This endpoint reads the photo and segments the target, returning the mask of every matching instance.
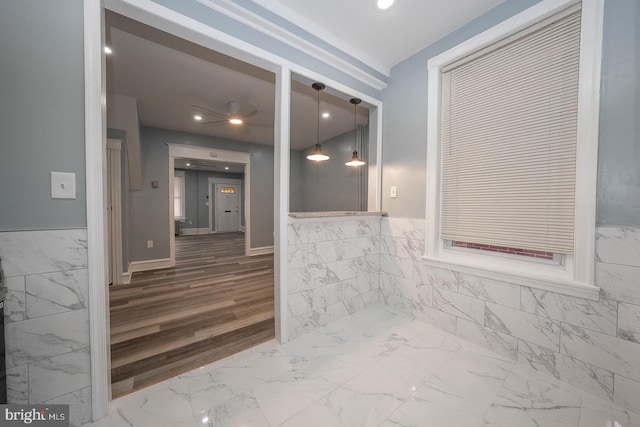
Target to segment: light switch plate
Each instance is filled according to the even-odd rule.
[[[397,186],[391,186],[390,189],[390,198],[397,198]]]
[[[76,197],[75,173],[51,172],[51,198],[56,199],[75,199]]]

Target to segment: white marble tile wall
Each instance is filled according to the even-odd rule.
[[[333,218],[319,218],[314,221],[291,219],[288,228],[288,338],[292,339],[312,330],[360,310],[378,301],[380,253],[380,217],[360,217],[341,220]]]
[[[32,404],[45,403],[70,404],[71,425],[80,426],[91,420],[88,296],[87,253],[86,230],[82,229],[61,230],[0,232],[0,255],[6,277],[5,326],[8,398],[10,403]]]
[[[602,291],[598,302],[426,266],[419,260],[424,246],[424,220],[382,217],[381,222],[381,248],[379,301],[399,311],[407,313],[543,372],[599,397],[607,399],[640,414],[640,294],[640,229],[617,227],[600,227],[596,232],[596,280]]]

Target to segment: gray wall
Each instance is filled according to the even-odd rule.
[[[131,261],[136,261],[168,258],[170,253],[169,242],[169,231],[168,150],[167,143],[193,145],[245,152],[251,153],[251,241],[253,248],[273,245],[274,204],[274,168],[273,147],[175,131],[149,127],[141,127],[143,185],[141,190],[130,192],[130,208],[131,234],[130,239]],[[154,240],[154,248],[147,249],[146,240]],[[159,188],[153,189],[150,183],[154,180],[158,180]]]
[[[605,26],[603,49],[599,144],[598,198],[598,225],[615,225],[636,227],[640,226],[640,43],[640,3],[636,0],[608,0],[605,4]]]
[[[359,210],[358,193],[358,184],[360,168],[356,168],[345,166],[345,162],[351,159],[353,150],[354,139],[353,130],[323,142],[322,148],[330,157],[328,161],[316,162],[307,160],[306,156],[314,147],[305,150],[301,150],[291,158],[291,170],[295,171],[296,177],[292,174],[291,181],[296,183],[291,187],[292,199],[299,197],[299,211],[305,212],[330,211]]]
[[[384,103],[383,126],[382,181],[382,209],[394,216],[424,218],[426,202],[426,152],[427,130],[426,122],[427,114],[427,60],[439,54],[536,3],[536,0],[510,0],[500,5],[463,27],[431,45],[392,68],[388,87],[383,90],[382,97]],[[398,187],[398,197],[394,199],[389,198],[390,187],[394,185]]]
[[[44,2],[36,0],[0,1],[0,169],[2,178],[0,182],[0,230],[18,230],[86,227],[84,132],[83,11],[81,0],[61,0],[53,2]],[[51,171],[76,173],[76,198],[72,200],[50,199],[50,175]]]
[[[640,88],[639,84],[640,54],[640,4],[635,0],[606,0],[605,13],[600,116],[598,191],[598,225],[640,226],[640,133],[638,129],[638,118],[640,114]],[[394,216],[425,218],[426,172],[427,60],[538,2],[533,0],[512,0],[506,2],[399,64],[392,69],[388,87],[383,92],[384,109],[383,128],[383,210]],[[393,185],[398,185],[398,199],[389,199],[389,188]]]
[[[303,162],[305,159],[302,150],[290,150],[290,183],[289,187],[290,191],[289,200],[289,212],[301,212],[302,210],[303,168]]]
[[[241,181],[242,196],[244,196],[244,175],[236,173],[228,173],[190,170],[185,170],[186,181],[185,182],[185,208],[186,220],[180,227],[184,229],[191,228],[209,228],[209,207],[205,204],[208,200],[208,178],[222,178],[233,179]],[[241,225],[244,225],[244,197],[241,197]],[[211,216],[215,222],[215,208]]]

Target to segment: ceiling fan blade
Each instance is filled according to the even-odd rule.
[[[249,102],[245,103],[250,106],[251,106],[251,110],[243,115],[244,118],[248,118],[253,116],[253,115],[257,114],[258,110],[258,107],[254,104]]]
[[[217,116],[225,118],[228,117],[228,113],[224,113],[214,110],[210,109],[197,105],[191,105],[192,108],[206,114],[216,115]]]
[[[226,124],[228,123],[228,120],[224,119],[226,120],[217,120],[205,122],[200,122],[201,125],[209,125],[214,126]]]

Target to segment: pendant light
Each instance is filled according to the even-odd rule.
[[[309,160],[316,161],[324,161],[330,158],[328,154],[323,151],[320,142],[320,132],[319,134],[320,126],[320,91],[325,89],[326,86],[322,83],[313,83],[312,88],[316,90],[318,95],[317,96],[317,142],[314,151],[305,157]]]
[[[351,160],[344,164],[351,167],[363,166],[365,162],[359,158],[357,150],[357,105],[361,103],[361,99],[357,98],[351,98],[350,103],[354,105],[354,147],[353,156]]]

